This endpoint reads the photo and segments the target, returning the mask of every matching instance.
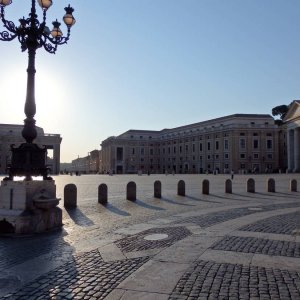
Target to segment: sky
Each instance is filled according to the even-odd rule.
[[[100,149],[101,142],[110,136],[116,136],[130,129],[158,130],[180,126],[238,113],[271,114],[272,108],[278,105],[287,104],[300,97],[300,0],[104,0],[84,1],[80,0],[54,1],[47,14],[47,22],[50,29],[55,19],[61,20],[65,7],[70,3],[74,8],[76,23],[71,31],[71,37],[67,45],[60,46],[55,55],[47,53],[44,49],[38,49],[36,57],[36,125],[42,127],[46,133],[62,134],[61,162],[69,162],[73,159],[85,156],[94,149]],[[19,42],[15,40],[10,42],[0,41],[0,123],[11,124],[23,124],[27,74],[27,52],[21,52]],[[5,10],[5,17],[17,24],[19,18],[29,15],[31,0],[15,0]],[[66,29],[63,23],[61,29],[65,33]],[[41,11],[37,5],[39,16]]]

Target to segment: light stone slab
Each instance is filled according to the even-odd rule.
[[[239,253],[230,251],[212,250],[211,249],[206,251],[199,257],[199,260],[209,261],[213,261],[219,263],[242,264],[247,266],[250,265],[253,255],[252,253]]]
[[[154,260],[159,261],[185,263],[193,262],[201,256],[204,251],[219,239],[218,237],[200,236],[191,236],[180,241],[162,251],[157,255],[155,256]]]
[[[189,264],[176,263],[155,261],[148,261],[148,262],[141,267],[141,268],[131,275],[120,284],[118,288],[147,292],[157,293],[164,294],[162,293],[170,294],[173,290],[176,284],[188,268]]]
[[[118,247],[113,243],[112,243],[99,248],[98,247],[99,253],[100,251],[101,256],[105,262],[113,261],[122,260],[126,259],[126,257]]]
[[[155,248],[157,249],[152,249],[140,251],[134,251],[126,253],[124,253],[125,256],[130,259],[135,258],[149,256],[153,256],[161,252],[163,250],[160,248]]]
[[[108,295],[105,299],[106,300],[166,300],[170,297],[168,296],[170,295],[166,294],[153,293],[134,291],[128,290],[126,291],[118,289],[116,289]]]
[[[288,270],[300,270],[300,259],[298,258],[287,257],[279,256],[274,256],[259,254],[255,254],[252,260],[251,265],[259,266],[267,268],[275,268],[283,270],[285,269]]]
[[[162,219],[158,219],[149,221],[149,224],[161,225],[168,224],[174,222],[174,218],[170,217],[168,218]]]
[[[85,252],[93,250],[97,248],[99,248],[109,245],[107,244],[111,244],[116,240],[114,239],[99,239],[99,237],[90,237],[87,239],[81,240],[72,245],[76,250],[76,252]]]
[[[119,289],[115,289],[106,297],[104,298],[107,300],[119,300],[123,298],[121,297],[125,294],[126,290]]]
[[[158,227],[152,224],[142,223],[143,224],[138,224],[131,226],[123,228],[121,228],[115,231],[115,233],[126,235],[133,235],[141,232],[155,227]]]

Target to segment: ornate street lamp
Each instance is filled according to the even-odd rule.
[[[0,32],[0,40],[5,41],[10,41],[17,38],[21,45],[21,50],[24,51],[28,50],[27,89],[27,93],[24,110],[26,117],[24,121],[24,127],[22,131],[22,135],[26,142],[22,144],[17,148],[11,145],[12,157],[11,164],[8,168],[9,177],[5,180],[13,180],[13,176],[25,176],[25,180],[32,180],[32,176],[37,176],[42,175],[44,179],[51,179],[48,175],[48,169],[46,166],[46,161],[47,149],[39,147],[33,143],[37,136],[37,132],[34,117],[36,113],[35,96],[35,60],[36,50],[43,47],[49,53],[55,54],[57,49],[58,45],[66,44],[70,36],[70,29],[75,23],[75,19],[72,14],[74,10],[70,5],[65,8],[66,13],[62,18],[67,27],[67,35],[64,37],[60,28],[60,24],[57,20],[53,22],[53,28],[51,31],[46,25],[46,18],[47,10],[52,6],[52,0],[37,0],[38,3],[42,10],[43,16],[42,23],[38,20],[36,12],[36,0],[31,1],[31,11],[28,18],[24,18],[19,19],[19,26],[17,26],[11,21],[5,20],[5,7],[11,4],[13,0],[0,0],[0,17],[5,28],[4,32]]]

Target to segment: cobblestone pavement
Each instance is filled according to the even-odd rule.
[[[184,227],[167,227],[165,228],[155,228],[144,231],[135,235],[124,238],[120,240],[115,243],[121,250],[127,252],[136,251],[140,251],[152,249],[168,247],[177,241],[181,240],[190,235],[192,233]],[[160,240],[160,236],[155,237],[155,234],[163,236]],[[152,241],[151,236],[154,236]],[[149,239],[146,237],[149,236]]]
[[[238,190],[238,194],[224,194],[222,180],[227,177],[210,176],[211,186],[216,188],[212,195],[201,195],[200,190],[202,177],[185,176],[187,197],[176,196],[176,188],[172,191],[171,186],[176,186],[179,177],[146,177],[138,178],[141,191],[136,202],[125,201],[123,196],[111,199],[107,207],[96,204],[87,184],[83,185],[87,193],[79,192],[85,197],[74,211],[63,211],[65,225],[63,230],[46,234],[13,238],[0,238],[0,299],[106,299],[110,300],[223,299],[300,299],[300,201],[299,192],[294,193],[288,192],[288,184],[290,179],[281,175],[275,193],[267,193],[263,190],[267,177],[259,176],[255,178],[257,188],[262,190],[255,194],[246,193],[243,185],[247,177],[236,175],[234,183],[234,190]],[[163,194],[163,199],[154,199],[151,180],[159,179],[168,189]],[[119,194],[121,189],[114,176],[115,191]],[[123,183],[129,181],[120,176]],[[91,177],[83,178],[91,181]]]
[[[299,211],[279,216],[275,216],[255,223],[254,224],[250,224],[242,227],[240,230],[248,231],[263,232],[269,233],[286,234],[293,234],[294,229],[300,228],[300,213]]]
[[[184,300],[209,299],[295,299],[300,299],[300,279],[299,272],[293,271],[283,271],[278,269],[274,269],[258,267],[247,267],[236,264],[215,263],[208,261],[199,261],[187,270],[177,284],[169,299],[171,300],[180,299]]]
[[[38,278],[37,280],[27,285],[15,293],[9,294],[3,299],[25,299],[30,296],[30,299],[38,299],[42,300],[47,299],[103,299],[125,278],[136,270],[150,258],[147,257],[123,260],[111,262],[104,262],[98,250],[94,250],[74,257],[71,261],[47,274]]]
[[[250,253],[259,253],[267,255],[276,256],[300,257],[300,243],[292,242],[288,241],[272,240],[250,237],[240,237],[230,236],[218,241],[214,246],[213,244],[212,249],[217,250],[230,251]]]
[[[256,213],[258,211],[269,211],[279,209],[281,208],[300,207],[300,203],[282,203],[280,204],[264,205],[257,208],[253,207],[239,208],[211,213],[203,216],[196,216],[185,218],[179,221],[173,222],[178,224],[187,223],[192,223],[196,224],[201,227],[205,228],[213,225],[219,223],[223,222],[240,217],[245,216]]]
[[[0,269],[10,268],[27,260],[33,259],[38,256],[49,253],[56,256],[60,256],[65,252],[72,253],[72,250],[68,243],[64,241],[63,237],[55,233],[48,235],[40,235],[38,240],[36,237],[23,237],[21,242],[21,244],[19,239],[14,239],[8,238],[0,239],[0,250],[1,256],[0,265]],[[20,243],[22,246],[20,248]]]

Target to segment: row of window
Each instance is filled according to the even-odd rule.
[[[243,159],[248,159],[249,162],[253,160],[258,160],[260,159],[264,161],[265,160],[272,160],[273,158],[273,153],[267,153],[266,158],[265,156],[259,157],[261,156],[257,153],[254,153],[253,156],[254,157],[250,156],[247,157],[245,153],[240,153],[240,159],[245,160]],[[220,160],[220,155],[216,154],[217,155],[207,155],[206,158],[208,160]],[[229,160],[229,153],[224,153],[224,158],[225,160]],[[187,161],[190,159],[187,157],[185,157],[185,159],[183,157],[179,157],[180,162],[181,161],[186,160]],[[166,160],[171,161],[176,161],[176,159],[175,157],[171,158],[170,157]],[[203,156],[199,156],[199,160],[201,161],[203,160]],[[145,160],[143,157],[139,160],[142,162],[146,161]],[[194,161],[196,160],[196,156],[193,156],[192,159]],[[151,163],[153,163],[153,159],[151,157],[150,162]],[[133,158],[130,160],[133,162],[136,160]],[[159,163],[161,159],[158,158],[157,161]],[[162,161],[164,161],[167,159],[163,158],[162,157]]]
[[[268,139],[267,141],[266,139],[266,146],[267,150],[272,150],[273,148],[273,141],[272,139]],[[246,149],[246,139],[242,138],[240,138],[240,143],[239,145],[240,149]],[[185,145],[183,149],[183,146],[179,146],[178,151],[179,149],[179,153],[182,153],[185,148],[185,152],[189,152],[189,145]],[[259,141],[258,139],[254,139],[252,145],[253,149],[259,149]],[[224,150],[229,150],[229,140],[225,139],[224,142]],[[220,143],[219,141],[215,141],[215,146],[214,150],[216,151],[220,150]],[[171,147],[167,147],[169,148],[163,148],[162,151],[163,154],[166,154],[166,149],[168,154],[171,154]],[[212,150],[212,146],[211,142],[208,141],[206,145],[207,145],[207,151],[211,151]],[[199,151],[203,153],[203,143],[199,143]],[[140,148],[140,154],[143,155],[145,154],[145,148]],[[196,152],[196,144],[192,144],[192,152]],[[154,149],[150,147],[150,155],[154,155]],[[173,148],[173,154],[176,154],[177,148],[175,145]],[[135,155],[136,149],[137,148],[132,148],[132,155]],[[158,149],[158,154],[160,154],[160,149]]]
[[[192,130],[189,131],[191,132],[185,132],[187,131],[170,134],[159,137],[161,139],[169,138],[177,136],[177,135],[191,133],[194,131]],[[140,134],[139,139],[149,138],[147,139],[152,139],[152,136],[145,136],[141,135]],[[246,134],[245,132],[241,132],[240,135],[241,136],[245,136]],[[266,133],[266,136],[272,136],[272,133]],[[260,134],[256,133],[251,134],[254,136],[258,136]],[[217,138],[221,135],[218,134],[215,134],[215,138]],[[132,139],[136,138],[135,136],[131,135],[130,138]],[[210,139],[210,136],[208,135],[206,135],[206,139]],[[228,136],[228,134],[226,133],[222,135],[224,136]],[[199,140],[202,140],[202,136],[201,137],[200,135]],[[200,131],[198,128],[196,131]],[[193,141],[195,141],[195,138],[193,138]],[[251,122],[251,124],[253,123],[254,125],[254,122]],[[268,124],[267,121],[266,124]],[[206,129],[206,127],[203,128]],[[214,127],[213,125],[212,127]]]
[[[239,145],[240,149],[246,149],[247,143],[246,139],[244,138],[240,138],[240,142]],[[266,142],[266,148],[269,150],[273,149],[273,140],[271,139],[267,139]],[[259,149],[259,139],[253,139],[252,141],[252,145],[253,149]]]

